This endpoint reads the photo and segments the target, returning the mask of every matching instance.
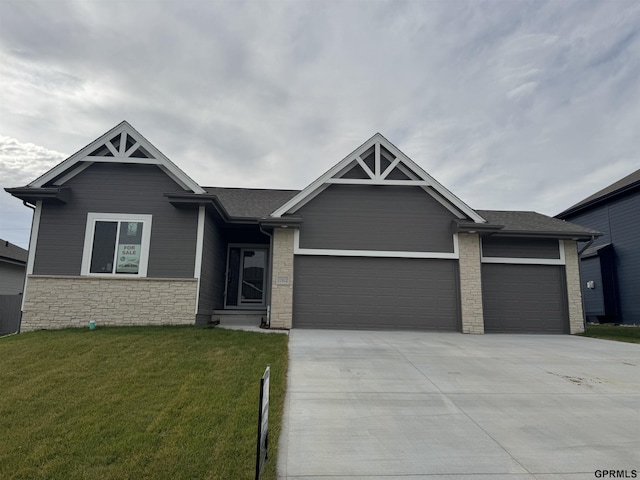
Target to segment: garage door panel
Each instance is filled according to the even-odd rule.
[[[449,260],[314,256],[296,256],[294,266],[294,327],[323,328],[353,328],[431,329],[458,330],[458,310],[457,262]]]
[[[568,329],[568,316],[566,302],[566,290],[564,280],[564,267],[548,265],[486,264],[482,265],[483,307],[485,323],[485,332],[544,333],[566,333]]]

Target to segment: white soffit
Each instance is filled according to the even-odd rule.
[[[32,182],[28,186],[37,188],[42,187],[62,174],[67,173],[55,182],[58,187],[79,173],[92,163],[96,162],[111,163],[155,164],[184,189],[196,193],[203,194],[207,192],[148,141],[127,122],[124,121]],[[118,139],[115,145],[111,141]]]
[[[277,218],[296,211],[332,184],[418,186],[422,188],[453,212],[459,211],[477,223],[486,223],[486,220],[432,177],[378,132],[376,134],[281,207],[274,211],[271,216]],[[359,168],[363,178],[345,178],[341,176],[346,174],[353,168]],[[407,179],[398,179],[390,178],[394,172],[402,172]],[[389,159],[382,151],[382,147],[388,151],[395,159]],[[362,155],[373,148],[374,152],[373,159],[371,152],[363,160]]]

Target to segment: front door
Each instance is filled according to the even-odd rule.
[[[225,301],[225,307],[249,307],[253,306],[260,307],[265,305],[267,261],[268,253],[267,248],[252,247],[230,246],[228,255],[227,278]]]

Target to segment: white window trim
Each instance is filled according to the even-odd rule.
[[[391,258],[412,258],[435,259],[450,259],[459,260],[459,247],[457,234],[453,234],[453,240],[454,252],[431,252],[409,251],[389,251],[367,250],[349,250],[327,249],[312,249],[300,247],[300,230],[296,229],[294,233],[294,255],[301,255],[341,256],[352,257],[368,257]]]
[[[86,276],[95,276],[113,278],[119,277],[126,278],[147,276],[149,252],[152,222],[152,215],[142,214],[101,213],[89,212],[87,216],[81,271],[81,275]],[[140,262],[138,274],[97,273],[90,273],[90,267],[95,228],[95,223],[99,221],[138,222],[143,222],[143,227]]]
[[[482,248],[482,242],[481,245],[481,263],[494,264],[513,264],[536,265],[559,265],[563,266],[566,265],[564,246],[564,241],[558,239],[559,258],[555,259],[540,258],[498,257],[485,257]]]

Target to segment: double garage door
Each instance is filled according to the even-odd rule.
[[[459,330],[459,305],[457,260],[394,258],[308,256],[296,256],[294,264],[294,297],[293,326],[299,328],[365,329],[400,329]]]
[[[460,331],[459,282],[458,265],[456,260],[317,256],[296,256],[294,266],[293,327],[298,328],[437,330]],[[568,319],[564,267],[544,265],[482,264],[482,280],[485,332],[542,333],[567,333]]]

